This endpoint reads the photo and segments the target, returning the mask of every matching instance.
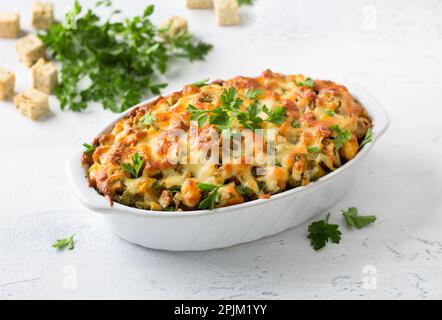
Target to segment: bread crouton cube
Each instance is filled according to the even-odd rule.
[[[54,23],[53,4],[51,3],[34,2],[32,10],[32,25],[37,29],[42,29],[46,30],[47,29]]]
[[[175,16],[169,18],[162,24],[162,28],[167,29],[167,35],[170,37],[174,37],[181,32],[187,32],[188,28],[187,20],[183,18]]]
[[[49,108],[48,95],[38,90],[34,89],[31,89],[14,97],[14,103],[17,110],[23,115],[33,120],[35,120],[39,118],[45,114],[49,112]]]
[[[212,6],[212,0],[186,0],[186,4],[187,8],[192,9],[204,9],[211,8]]]
[[[25,65],[29,67],[33,65],[37,61],[41,58],[45,58],[45,47],[43,43],[37,36],[31,34],[19,39],[16,44],[16,50],[18,54],[19,58]]]
[[[220,26],[233,25],[240,23],[239,11],[239,7],[237,1],[238,0],[215,0],[215,11],[217,22]]]
[[[15,82],[15,77],[14,73],[8,71],[1,68],[0,69],[0,100],[7,100],[11,98],[12,98],[14,92]]]
[[[37,63],[33,65],[32,69],[32,78],[33,88],[41,91],[47,94],[51,94],[58,83],[58,73],[56,64],[53,62],[47,62],[42,58],[37,61]]]
[[[15,13],[0,13],[0,38],[16,38],[19,36],[20,30],[20,15]]]

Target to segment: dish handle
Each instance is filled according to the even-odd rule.
[[[98,194],[94,188],[89,187],[86,176],[86,171],[81,165],[81,153],[76,153],[67,160],[66,167],[66,172],[68,180],[74,189],[76,194],[80,200],[85,206],[93,211],[98,212],[104,213],[112,208],[106,198]]]

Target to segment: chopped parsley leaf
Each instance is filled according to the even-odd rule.
[[[308,226],[308,236],[307,236],[310,240],[311,245],[314,250],[318,250],[324,247],[329,240],[333,243],[337,244],[340,242],[342,233],[340,231],[338,225],[328,223],[329,218],[330,216],[330,212],[323,221],[321,220],[313,222]]]
[[[372,215],[358,215],[358,209],[354,207],[350,207],[347,211],[341,210],[344,218],[346,222],[349,227],[354,227],[358,229],[360,229],[376,221],[376,216]]]
[[[349,141],[352,137],[352,135],[348,130],[342,131],[341,130],[338,125],[334,125],[329,128],[335,133],[335,139],[336,145],[335,143],[336,150],[339,150],[343,146],[345,142]]]
[[[279,106],[270,111],[269,110],[265,104],[262,108],[262,111],[268,115],[268,116],[265,120],[265,121],[273,123],[279,125],[281,124],[287,119],[286,108]]]
[[[364,139],[361,143],[359,147],[360,149],[365,145],[371,142],[372,140],[373,135],[372,130],[372,128],[368,128],[368,129],[365,135]]]
[[[219,200],[219,195],[218,191],[221,186],[214,185],[205,183],[198,183],[197,185],[199,189],[205,192],[206,194],[205,198],[200,202],[198,208],[201,209],[206,209],[213,210],[215,206],[215,205]]]
[[[83,146],[84,146],[86,150],[84,152],[88,154],[90,154],[94,152],[95,151],[95,147],[91,145],[87,144],[89,143],[84,143]]]
[[[139,173],[144,161],[143,157],[139,155],[140,154],[136,153],[132,155],[132,164],[126,163],[122,163],[121,166],[122,168],[130,173],[133,178],[137,178],[139,177]]]
[[[259,89],[248,89],[245,94],[248,100],[249,99],[254,100],[258,98],[263,92],[263,90]]]

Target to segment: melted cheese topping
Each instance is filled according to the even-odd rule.
[[[96,150],[91,154],[84,154],[83,164],[89,165],[88,178],[91,186],[111,200],[127,205],[150,210],[196,210],[201,202],[208,194],[197,186],[199,182],[219,186],[215,207],[232,205],[259,198],[267,198],[276,193],[309,183],[336,169],[355,156],[371,122],[363,107],[351,96],[345,87],[329,81],[315,80],[312,87],[307,86],[304,75],[283,75],[266,70],[257,78],[237,77],[227,81],[219,81],[199,87],[194,85],[185,86],[183,90],[166,97],[160,97],[153,103],[136,108],[128,116],[116,123],[109,132],[96,138],[93,144]],[[208,137],[219,129],[208,122],[198,128],[199,139],[192,140],[194,134],[190,128],[191,114],[188,110],[189,104],[200,110],[210,110],[208,114],[222,105],[221,96],[228,88],[236,88],[236,96],[242,100],[239,111],[247,113],[249,105],[256,103],[260,111],[257,115],[264,120],[259,124],[263,131],[261,138],[264,145],[258,143],[240,147],[243,152],[237,163],[189,163],[189,156],[192,151],[202,158],[207,155]],[[121,165],[132,163],[132,156],[137,153],[144,159],[139,176],[135,177]],[[266,121],[267,114],[261,110],[264,104],[270,112],[281,107],[285,109],[282,123],[278,124]],[[275,130],[274,149],[275,162],[271,165],[266,164],[270,143],[266,134],[270,129]],[[243,133],[244,128],[234,116],[229,128]],[[192,143],[184,143],[173,134],[180,129]],[[180,150],[178,157],[181,163],[171,163],[166,156]],[[336,126],[343,132],[347,133],[340,148],[336,144],[341,138],[335,130]],[[250,100],[247,92],[252,89],[259,89],[260,95]],[[154,120],[147,124],[142,118],[147,114]],[[243,161],[247,157],[252,157],[252,162]]]

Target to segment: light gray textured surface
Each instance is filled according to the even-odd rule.
[[[377,214],[376,225],[360,231],[344,231],[342,244],[328,246],[320,252],[313,252],[305,237],[306,224],[267,239],[227,249],[195,253],[173,253],[149,250],[126,243],[112,234],[100,218],[80,206],[66,182],[64,170],[65,159],[100,128],[116,116],[95,106],[83,113],[61,112],[55,99],[51,98],[53,117],[34,123],[18,114],[11,103],[0,103],[0,177],[0,299],[31,298],[275,298],[442,298],[442,125],[441,121],[442,81],[442,2],[437,0],[417,1],[331,1],[257,0],[255,6],[242,9],[242,25],[222,29],[215,25],[213,12],[204,10],[191,11],[184,8],[183,1],[157,1],[154,21],[160,21],[170,15],[182,15],[189,19],[191,29],[201,38],[214,44],[215,48],[206,61],[171,69],[168,74],[169,89],[179,89],[183,84],[204,78],[227,78],[238,74],[255,75],[267,67],[285,73],[304,73],[313,77],[356,82],[373,92],[385,106],[391,118],[391,127],[365,163],[353,190],[330,211],[335,214],[332,220],[342,222],[337,215],[342,207],[357,206],[362,212]],[[16,60],[13,40],[0,40],[0,66],[17,72],[17,92],[30,87],[30,72]],[[2,11],[21,11],[24,29],[29,29],[31,0],[2,3]],[[76,232],[77,246],[73,252],[57,252],[50,246],[53,240]],[[128,15],[141,12],[146,1],[120,1],[113,2]],[[57,16],[61,18],[60,10],[67,1],[57,1]]]

